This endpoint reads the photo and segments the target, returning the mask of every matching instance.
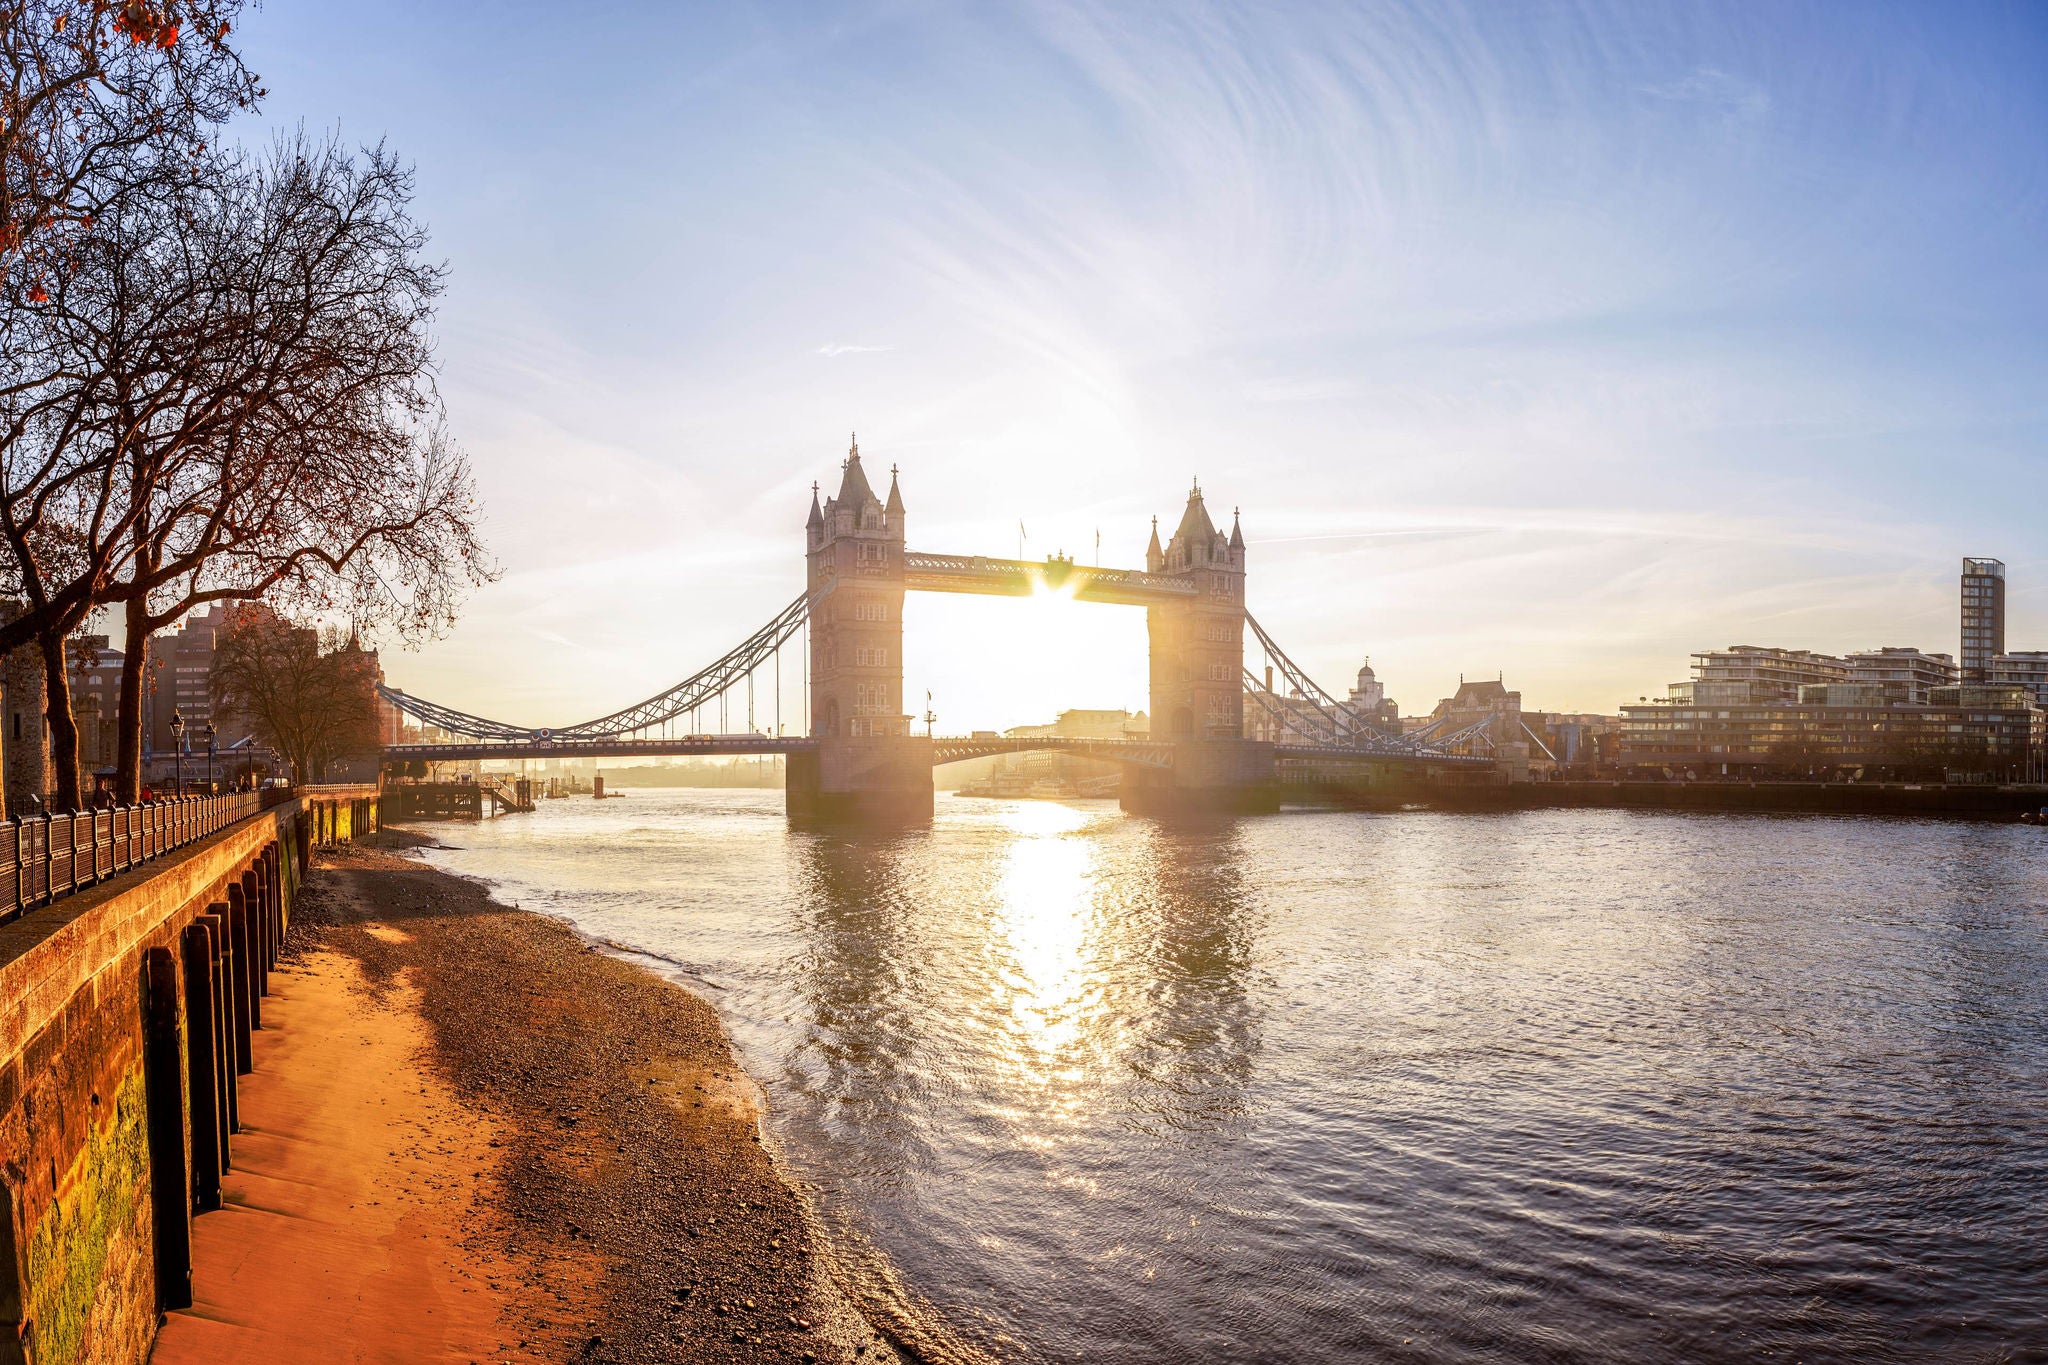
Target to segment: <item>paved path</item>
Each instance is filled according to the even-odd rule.
[[[274,1365],[278,1362],[523,1362],[557,1358],[561,1347],[522,1349],[511,1290],[517,1279],[484,1237],[492,1212],[477,1195],[492,1165],[493,1126],[460,1104],[449,1085],[419,1061],[425,1034],[409,984],[390,985],[373,999],[353,959],[323,950],[273,975],[273,993],[264,1003],[265,1028],[254,1036],[255,1074],[240,1078],[244,1130],[233,1139],[234,1168],[224,1182],[225,1208],[194,1221],[194,1307],[170,1314],[154,1348],[153,1365]]]

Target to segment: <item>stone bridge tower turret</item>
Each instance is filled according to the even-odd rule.
[[[1191,490],[1181,522],[1164,548],[1159,545],[1156,524],[1147,554],[1148,572],[1181,578],[1195,585],[1196,592],[1184,601],[1148,607],[1151,719],[1154,737],[1178,740],[1235,740],[1243,737],[1243,656],[1245,544],[1235,519],[1228,539],[1213,526],[1198,484]]]
[[[786,796],[790,814],[804,819],[929,817],[933,807],[929,739],[913,737],[903,695],[903,609],[905,597],[905,509],[893,469],[886,502],[875,495],[866,477],[855,440],[844,464],[839,492],[820,505],[815,488],[806,528],[806,583],[810,595],[809,656],[810,735],[820,742],[816,753],[791,755]]]
[[[839,491],[820,507],[815,490],[807,530],[807,588],[812,596],[810,646],[811,733],[814,737],[851,739],[906,736],[911,728],[902,693],[905,516],[894,470],[886,504],[873,493],[863,469],[856,440],[845,462]]]
[[[1246,546],[1235,517],[1228,538],[1215,529],[1198,484],[1191,491],[1179,525],[1165,546],[1159,544],[1156,521],[1147,554],[1147,572],[1187,582],[1194,591],[1156,600],[1146,609],[1150,642],[1150,693],[1152,737],[1173,742],[1172,771],[1127,770],[1120,797],[1126,810],[1153,813],[1268,811],[1279,806],[1272,744],[1244,739],[1243,637],[1245,624]]]

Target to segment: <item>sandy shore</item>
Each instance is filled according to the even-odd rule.
[[[892,1361],[958,1358],[958,1350],[882,1318],[893,1343],[858,1309],[803,1197],[760,1142],[758,1094],[737,1065],[715,1013],[703,999],[587,946],[561,923],[494,904],[482,888],[389,851],[358,846],[325,851],[305,893],[244,1095],[228,1208],[195,1223],[197,1305],[167,1322],[155,1358],[159,1365],[196,1361]]]

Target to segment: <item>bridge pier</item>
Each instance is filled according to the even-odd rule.
[[[1176,742],[1171,769],[1129,767],[1124,775],[1119,803],[1126,812],[1158,816],[1273,813],[1279,809],[1279,791],[1272,743],[1239,740]]]
[[[785,783],[786,812],[792,821],[801,824],[861,823],[896,824],[930,821],[934,811],[931,739],[911,735],[850,739],[824,739],[815,749],[788,754]]]

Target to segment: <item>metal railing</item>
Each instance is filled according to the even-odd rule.
[[[205,838],[288,797],[283,792],[256,792],[179,797],[141,805],[0,821],[0,924],[12,921],[26,911],[98,883],[176,849]]]

